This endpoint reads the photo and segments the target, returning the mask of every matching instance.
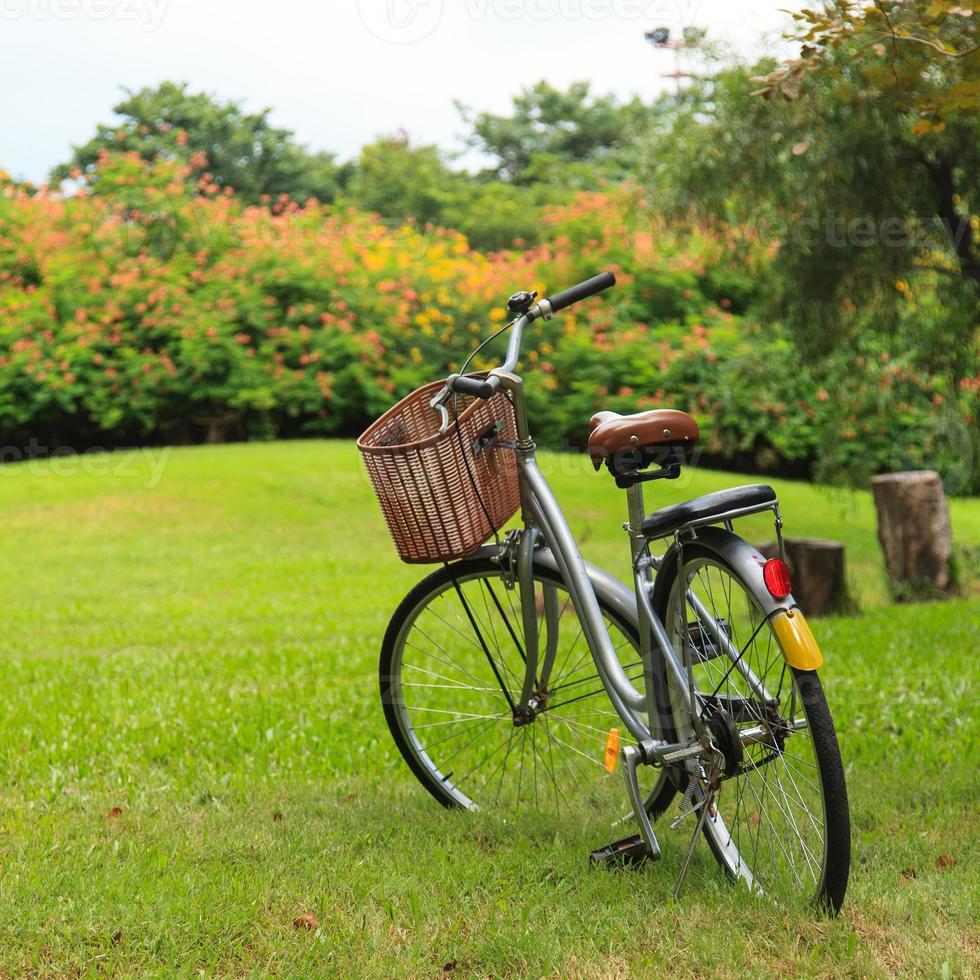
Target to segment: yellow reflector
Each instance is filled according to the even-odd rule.
[[[608,731],[605,747],[604,762],[604,767],[607,773],[612,773],[616,768],[619,758],[619,750],[620,746],[619,731],[617,728],[613,728]]]
[[[805,618],[798,608],[785,612],[779,612],[772,618],[771,622],[781,646],[785,659],[792,667],[803,670],[815,670],[823,665],[824,659]]]

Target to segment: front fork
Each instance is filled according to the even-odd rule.
[[[540,533],[534,526],[528,526],[521,534],[517,545],[516,578],[519,590],[525,650],[525,676],[522,690],[515,712],[515,721],[532,720],[537,711],[544,707],[558,644],[558,624],[560,616],[557,592],[554,586],[542,584],[542,597],[545,631],[544,657],[540,657],[540,639],[538,625],[537,595],[533,576],[534,552],[539,543]]]

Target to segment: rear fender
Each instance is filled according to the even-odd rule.
[[[757,549],[743,539],[724,528],[713,526],[697,528],[696,539],[716,553],[739,577],[750,589],[754,598],[766,616],[770,618],[784,657],[789,665],[800,670],[817,670],[823,663],[823,656],[805,618],[792,594],[782,599],[775,598],[766,587],[763,577],[763,568],[767,560]],[[676,561],[676,549],[672,545],[664,559],[664,567]],[[665,608],[656,599],[660,598],[655,587],[655,608]],[[658,574],[657,585],[663,588],[664,577]]]

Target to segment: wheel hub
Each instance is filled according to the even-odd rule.
[[[711,732],[715,746],[724,758],[722,773],[725,778],[730,778],[737,774],[743,760],[743,748],[737,728],[731,715],[726,709],[720,708],[715,710],[707,720],[708,727]]]
[[[787,723],[778,710],[778,702],[773,700],[766,703],[764,714],[772,740],[772,747],[780,754],[784,751],[786,739],[791,730]]]
[[[526,709],[515,709],[513,716],[513,723],[515,727],[523,727],[530,724],[535,720],[536,712],[530,706]]]
[[[523,727],[533,722],[539,714],[546,710],[549,693],[540,689],[536,689],[534,695],[530,699],[526,708],[515,708],[513,716],[513,722],[515,727]]]

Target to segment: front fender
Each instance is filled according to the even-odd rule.
[[[635,596],[632,590],[621,581],[602,569],[585,561],[586,570],[597,596],[626,623],[638,631],[638,616]],[[557,562],[551,550],[545,547],[535,551],[535,563],[555,573],[559,572]],[[485,545],[475,553],[474,557],[494,559],[499,557],[503,548],[496,545]]]

